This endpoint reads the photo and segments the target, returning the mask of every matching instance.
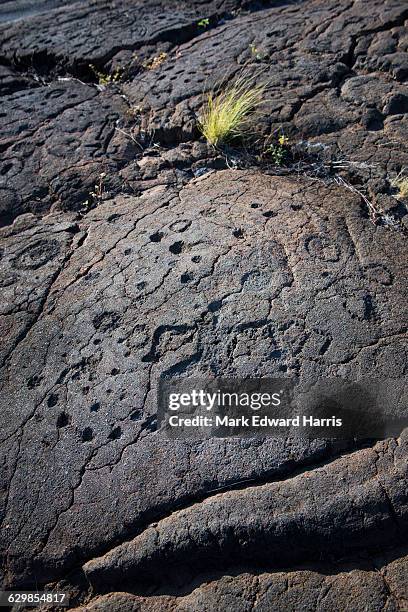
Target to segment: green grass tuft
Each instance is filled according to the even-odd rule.
[[[252,81],[245,77],[241,77],[234,83],[228,86],[218,94],[210,93],[199,119],[199,129],[210,145],[216,146],[231,140],[243,137],[248,128],[249,119],[264,100],[265,85],[254,85]]]

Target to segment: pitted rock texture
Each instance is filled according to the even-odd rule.
[[[408,10],[404,0],[329,3],[318,0],[292,3],[221,1],[168,4],[135,1],[117,4],[100,0],[61,7],[51,12],[1,25],[0,64],[6,111],[0,115],[3,133],[0,153],[4,168],[0,179],[2,223],[9,223],[21,212],[43,213],[53,207],[77,210],[87,201],[101,173],[107,173],[105,188],[113,193],[141,188],[133,160],[142,158],[146,142],[172,146],[198,138],[197,121],[205,92],[242,73],[268,84],[266,100],[254,130],[266,136],[283,129],[302,154],[317,156],[326,162],[337,160],[347,164],[353,184],[363,183],[379,213],[387,215],[392,209],[399,218],[407,215],[406,205],[390,196],[390,180],[408,164],[407,139],[408,90],[405,82],[408,68],[407,33]],[[103,96],[94,86],[98,73],[108,78],[107,91]],[[185,167],[194,165],[194,156],[189,156]],[[202,17],[209,20],[209,26],[198,25]],[[92,82],[88,89],[76,79]],[[57,74],[67,80],[56,83]],[[162,54],[162,61],[152,62]]]
[[[126,145],[118,148],[115,142],[115,123],[127,107],[119,96],[107,96],[84,84],[72,80],[58,82],[51,85],[21,90],[2,99],[4,115],[7,119],[6,127],[2,130],[1,143],[4,152],[1,182],[2,201],[0,214],[12,218],[22,212],[30,211],[38,214],[47,210],[56,202],[64,209],[77,209],[84,205],[101,173],[114,173],[126,155]]]
[[[244,4],[238,0],[216,0],[209,2],[202,0],[194,0],[187,2],[177,0],[171,4],[158,0],[151,2],[144,0],[127,0],[119,3],[103,0],[98,2],[87,0],[58,8],[47,15],[40,15],[28,20],[21,20],[11,25],[5,24],[1,26],[2,36],[1,53],[8,58],[12,58],[18,62],[35,61],[35,56],[44,54],[54,60],[55,65],[61,62],[63,66],[69,68],[76,62],[86,66],[86,62],[105,62],[113,57],[116,52],[127,49],[134,50],[146,44],[163,40],[179,42],[199,31],[198,21],[202,18],[215,18]]]
[[[369,139],[368,131],[378,131],[388,117],[407,114],[408,89],[404,81],[408,61],[406,31],[407,7],[404,1],[361,3],[328,3],[316,2],[300,3],[295,9],[292,4],[267,9],[227,23],[179,47],[174,58],[170,57],[159,69],[158,73],[142,74],[124,88],[130,102],[155,110],[147,125],[164,139],[173,137],[177,128],[181,139],[188,140],[193,132],[195,115],[203,101],[202,93],[239,74],[254,75],[268,85],[267,98],[258,129],[268,133],[282,127],[291,135],[305,139],[327,135],[322,142],[333,147],[336,153],[342,153],[343,147],[336,142],[340,134],[349,127],[347,138],[352,140],[354,152],[350,159],[369,161],[373,153],[371,148],[385,146],[386,140],[377,132],[375,142],[368,141],[366,150],[361,151],[354,139],[358,140],[360,131]],[[395,153],[404,157],[389,159],[390,143],[381,156],[385,162],[404,165],[407,161],[406,139],[400,134],[402,147],[395,148]],[[388,60],[378,61],[378,55],[381,51],[381,36],[390,38]],[[350,151],[343,151],[349,160]]]
[[[2,580],[4,588],[58,585],[72,595],[72,605],[90,601],[84,609],[213,610],[275,610],[406,610],[406,502],[407,490],[406,431],[396,440],[336,442],[295,438],[168,440],[156,431],[157,389],[159,376],[334,377],[404,380],[407,373],[408,331],[406,233],[407,203],[392,190],[391,181],[408,162],[407,7],[404,0],[279,2],[73,2],[39,14],[22,0],[18,20],[0,25],[1,140],[0,318],[1,528]],[[347,189],[336,174],[324,179],[300,168],[230,169],[236,165],[229,152],[212,150],[199,138],[196,119],[206,91],[222,79],[230,80],[243,69],[268,83],[268,95],[255,131],[260,135],[284,129],[296,151],[305,151],[321,166],[346,166]],[[109,80],[99,85],[90,63]],[[372,206],[380,213],[380,223],[372,223]],[[123,77],[115,81],[115,69],[123,67]]]
[[[119,51],[134,50],[147,45],[147,54],[154,56],[154,43],[186,40],[201,30],[197,24],[203,12],[203,2],[183,3],[164,7],[163,3],[133,2],[116,4],[111,2],[78,2],[28,19],[0,25],[1,38],[0,53],[5,64],[0,66],[1,90],[5,95],[0,116],[2,134],[0,144],[2,168],[0,180],[0,224],[9,223],[19,214],[29,211],[39,215],[53,206],[78,210],[87,201],[102,173],[106,174],[105,185],[117,189],[114,176],[120,168],[141,152],[133,141],[114,128],[125,121],[129,107],[117,89],[108,94],[100,94],[96,88],[87,86],[76,78],[95,79],[95,64],[103,71],[103,65]],[[204,5],[207,18],[216,19],[240,3],[220,1]],[[55,79],[50,86],[47,82],[52,74]],[[56,75],[61,75],[62,80],[56,81]]]
[[[3,539],[7,547],[6,584],[26,584],[33,575],[43,582],[57,578],[91,556],[138,531],[146,522],[215,489],[240,482],[281,476],[297,466],[329,458],[337,450],[325,441],[229,439],[190,443],[167,440],[154,432],[157,382],[160,375],[290,376],[403,377],[407,360],[406,276],[403,235],[374,225],[366,218],[358,198],[346,191],[299,179],[265,176],[258,172],[221,171],[196,179],[180,191],[162,187],[151,188],[138,198],[128,196],[104,202],[75,225],[61,225],[62,214],[47,215],[40,225],[32,216],[20,217],[17,250],[13,231],[4,227],[4,267],[11,301],[17,287],[27,285],[31,310],[16,328],[8,325],[14,310],[5,308],[3,327],[8,346],[2,380],[2,425],[5,472]],[[43,291],[30,292],[28,269],[34,269]],[[41,482],[31,478],[33,463],[42,476]],[[19,309],[26,310],[27,293],[21,292]]]

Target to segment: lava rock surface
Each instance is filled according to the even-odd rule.
[[[341,2],[141,2],[60,2],[36,15],[23,0],[18,18],[1,9],[0,90],[2,97],[0,156],[0,328],[2,335],[0,358],[2,576],[4,589],[49,586],[67,591],[81,610],[281,610],[407,610],[407,431],[398,438],[369,443],[289,438],[217,439],[190,441],[164,439],[156,429],[157,391],[159,376],[294,377],[306,380],[333,377],[405,380],[408,357],[407,205],[392,188],[392,180],[408,163],[408,10],[405,1]],[[259,138],[281,129],[310,162],[291,169],[245,165],[235,151],[216,152],[199,138],[196,118],[208,90],[243,71],[268,84],[267,100],[255,128]]]

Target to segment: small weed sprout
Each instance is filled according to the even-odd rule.
[[[250,47],[250,51],[252,56],[256,61],[260,62],[269,58],[268,54],[259,49],[253,44],[251,44]]]
[[[209,18],[203,18],[199,20],[197,24],[199,26],[197,27],[207,28],[209,25]]]
[[[89,199],[85,201],[84,206],[94,206],[99,204],[103,201],[104,191],[104,180],[106,177],[106,173],[103,172],[99,174],[99,180],[95,185],[93,191],[89,192]]]
[[[391,186],[397,190],[396,197],[400,199],[408,200],[408,177],[404,176],[405,170],[402,170],[397,176],[396,178],[391,181]]]
[[[199,129],[210,145],[216,146],[231,140],[243,137],[248,130],[250,118],[256,110],[264,101],[265,85],[256,85],[246,77],[242,76],[234,83],[228,86],[218,94],[210,93],[199,118]]]
[[[142,65],[147,70],[154,70],[161,66],[161,65],[167,58],[167,53],[163,52],[160,53],[160,54],[150,59],[145,61]]]
[[[267,146],[264,151],[264,155],[271,158],[273,162],[276,166],[282,166],[288,156],[289,150],[288,145],[290,140],[285,135],[281,134],[278,138],[276,143],[272,143]]]

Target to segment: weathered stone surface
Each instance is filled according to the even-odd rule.
[[[11,477],[4,503],[4,541],[8,547],[8,584],[25,584],[34,573],[40,581],[50,580],[103,548],[132,535],[145,521],[218,487],[248,479],[259,479],[286,472],[293,466],[330,456],[334,449],[326,442],[217,440],[191,444],[166,440],[154,433],[155,394],[160,373],[189,374],[320,376],[403,376],[406,360],[406,277],[403,235],[374,225],[364,217],[358,200],[348,192],[291,178],[268,177],[258,173],[225,171],[201,177],[179,191],[157,186],[139,198],[125,197],[105,202],[79,222],[77,235],[61,225],[61,215],[46,216],[42,225],[20,229],[18,248],[4,264],[15,273],[8,291],[27,277],[24,265],[33,265],[46,290],[33,305],[33,315],[23,321],[24,330],[10,328],[8,344],[12,349],[3,371],[2,428],[4,439],[15,442],[5,446]],[[56,255],[55,235],[64,237],[61,260]],[[30,480],[33,462],[42,475],[43,481]],[[45,255],[38,254],[38,241],[42,239]]]
[[[46,219],[42,227],[42,231],[38,232],[35,217],[30,214],[19,218],[12,228],[3,231],[4,245],[0,253],[2,269],[0,284],[2,291],[1,318],[1,327],[3,340],[0,352],[0,363],[4,364],[17,343],[21,341],[36,319],[41,313],[42,307],[47,299],[49,290],[54,280],[69,256],[70,248],[74,248],[83,237],[77,225],[67,219],[57,223],[47,223]],[[15,239],[23,230],[27,240],[26,245],[22,247]]]
[[[230,79],[245,67],[246,75],[258,74],[258,79],[268,83],[268,92],[262,122],[264,131],[274,130],[283,124],[296,138],[319,136],[323,132],[337,132],[347,126],[356,124],[366,109],[378,104],[385,117],[396,112],[406,113],[405,101],[408,91],[406,85],[395,83],[390,78],[387,64],[375,66],[377,72],[366,76],[372,51],[375,58],[378,51],[374,45],[368,49],[356,46],[356,41],[367,40],[367,44],[375,36],[371,32],[386,30],[395,42],[390,55],[398,54],[398,62],[408,67],[404,22],[408,15],[405,3],[398,0],[389,2],[373,2],[364,5],[312,2],[307,4],[307,19],[300,5],[297,10],[285,4],[237,19],[180,46],[174,55],[159,68],[158,72],[140,76],[124,88],[132,103],[155,109],[147,125],[166,140],[167,132],[172,136],[176,127],[184,140],[191,138],[195,114],[203,100],[202,92],[220,84],[223,79]],[[326,91],[324,108],[315,107],[313,99]],[[402,96],[400,101],[387,106],[386,96],[393,97]],[[305,129],[304,120],[309,121],[309,129]],[[310,111],[306,111],[305,104],[309,101]]]
[[[272,610],[279,612],[295,612],[299,610],[324,612],[341,611],[359,612],[363,610],[388,612],[407,609],[408,597],[406,578],[408,558],[403,557],[387,564],[381,559],[370,560],[370,567],[364,567],[364,563],[357,563],[357,568],[350,567],[322,566],[320,572],[307,569],[270,574],[257,572],[227,575],[219,579],[210,580],[203,576],[204,584],[191,587],[187,595],[142,597],[124,593],[114,593],[97,598],[77,610],[94,612],[113,611],[163,612],[176,610],[182,612],[202,612],[210,610],[222,610],[226,612],[248,612],[254,610],[265,612]]]
[[[75,3],[77,0],[18,0],[17,2],[12,0],[3,0],[0,3],[0,22],[9,22],[45,13],[57,8]]]
[[[118,3],[104,0],[96,2],[91,0],[87,0],[62,7],[47,14],[43,14],[28,20],[19,21],[12,25],[6,24],[0,26],[1,37],[0,54],[21,63],[30,59],[35,62],[37,56],[46,55],[54,68],[60,63],[67,69],[78,71],[78,65],[86,70],[88,62],[105,63],[117,52],[124,49],[136,49],[144,44],[165,40],[172,42],[179,42],[187,39],[201,30],[197,24],[202,17],[214,19],[243,4],[237,0],[215,0],[211,2],[196,0],[185,2],[178,0],[170,4],[162,1],[130,0]]]
[[[9,94],[14,92],[14,91],[26,88],[34,87],[37,85],[35,81],[26,77],[22,76],[14,70],[9,67],[0,65],[0,94],[1,96]]]
[[[195,442],[165,440],[156,430],[157,384],[160,375],[327,377],[405,379],[408,349],[407,268],[406,249],[407,207],[389,183],[408,162],[407,7],[403,0],[363,2],[155,2],[78,2],[35,16],[32,3],[24,0],[17,6],[27,17],[2,25],[0,83],[3,96],[1,113],[0,234],[0,368],[2,583],[7,588],[59,584],[73,595],[73,605],[93,598],[86,610],[183,610],[387,610],[407,610],[405,549],[407,492],[406,435],[361,450],[361,442],[337,443],[296,439],[217,439]],[[197,117],[206,90],[243,69],[269,83],[269,92],[255,131],[266,134],[282,128],[289,137],[296,167],[229,170],[244,163],[236,152],[214,151],[198,138]],[[160,571],[162,596],[146,594]],[[174,563],[179,569],[186,558],[191,566],[166,579]],[[89,63],[106,74],[97,86]],[[116,68],[128,65],[121,82],[113,78]],[[379,560],[377,545],[391,547],[387,557]],[[339,178],[343,164],[349,188]],[[200,27],[197,20],[209,17],[211,23]]]
[[[189,38],[201,30],[197,23],[204,9],[200,2],[167,7],[160,3],[134,1],[119,5],[109,2],[78,3],[10,24],[0,25],[3,36],[0,51],[8,65],[13,64],[25,76],[19,75],[10,66],[0,66],[2,91],[5,95],[0,122],[2,132],[0,157],[3,167],[0,183],[0,224],[9,223],[19,214],[29,211],[39,215],[53,206],[78,210],[89,197],[102,172],[106,174],[105,188],[117,189],[115,174],[124,165],[140,153],[140,147],[114,127],[125,122],[129,107],[116,91],[101,95],[94,86],[90,87],[70,76],[96,80],[94,64],[103,72],[103,65],[121,50],[131,50],[144,46],[139,63],[150,54],[154,56],[154,44],[160,41],[181,41]],[[205,6],[205,16],[213,20],[241,4],[221,1]],[[58,74],[65,76],[62,81],[45,84]],[[126,178],[119,185],[126,188]],[[126,60],[135,59],[132,53]],[[43,86],[26,89],[43,83]]]
[[[123,144],[118,150],[115,126],[118,119],[126,110],[125,102],[118,96],[108,96],[75,80],[66,80],[50,85],[19,91],[3,98],[3,125],[0,143],[3,168],[0,184],[2,197],[0,212],[6,222],[23,212],[43,213],[56,203],[63,209],[79,209],[87,200],[101,173],[114,174],[120,164],[124,163],[129,142],[122,134],[119,139]]]
[[[126,581],[143,585],[159,582],[177,566],[177,572],[195,569],[215,569],[235,563],[257,563],[274,567],[290,566],[310,560],[317,561],[328,557],[341,558],[352,552],[397,544],[408,529],[408,487],[407,440],[403,438],[399,441],[358,452],[324,467],[282,482],[218,495],[178,512],[150,527],[132,541],[119,546],[100,558],[88,562],[84,567],[88,580],[102,588]]]
[[[405,21],[408,15],[404,0],[340,6],[315,0],[307,4],[307,20],[303,6],[283,5],[241,15],[203,32],[197,21],[205,15],[215,26],[223,14],[235,15],[234,10],[252,6],[242,2],[182,3],[170,9],[161,3],[143,3],[139,0],[120,5],[104,2],[79,3],[3,27],[4,36],[0,53],[21,72],[20,78],[4,66],[5,91],[13,95],[5,99],[4,132],[17,131],[18,139],[3,140],[1,157],[5,168],[1,182],[3,224],[22,212],[44,213],[52,206],[77,210],[89,196],[101,172],[107,173],[106,188],[113,190],[141,188],[129,162],[141,156],[140,145],[113,128],[126,125],[138,142],[156,142],[171,145],[197,138],[197,115],[203,100],[203,92],[242,71],[268,83],[267,100],[256,129],[267,134],[283,128],[302,149],[325,160],[337,159],[353,164],[351,170],[363,184],[373,176],[388,180],[408,163],[405,125],[408,108],[408,90],[403,76],[408,65]],[[95,64],[101,73],[115,73],[118,67],[133,65],[136,70],[125,71],[124,83],[111,83],[105,96],[75,80],[46,86],[13,94],[24,86],[51,79],[55,74],[70,75],[94,81],[96,76],[89,64]],[[398,205],[392,200],[381,204],[374,189],[370,196],[380,213]],[[153,70],[144,67],[161,51],[167,55]],[[49,156],[50,142],[58,142],[57,162]],[[69,125],[64,108],[68,103],[70,110]],[[85,135],[87,142],[81,148],[77,142]],[[119,95],[123,91],[130,108]],[[399,207],[399,217],[407,211]]]

